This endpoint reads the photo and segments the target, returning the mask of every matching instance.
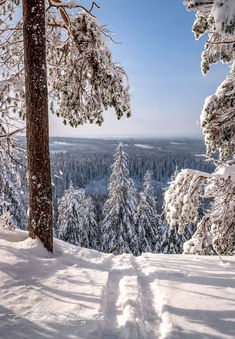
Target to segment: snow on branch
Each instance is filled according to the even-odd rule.
[[[124,116],[130,117],[130,99],[128,79],[123,68],[112,60],[112,54],[107,45],[107,39],[113,41],[109,31],[105,26],[101,26],[92,13],[95,7],[99,8],[96,2],[92,2],[88,9],[82,6],[79,1],[72,1],[53,0],[47,1],[46,20],[47,62],[49,97],[50,101],[49,105],[51,112],[62,118],[64,123],[74,127],[86,123],[95,123],[99,125],[103,123],[103,112],[109,108],[114,108],[118,119]],[[0,7],[1,16],[0,25],[0,103],[0,113],[6,116],[18,116],[25,120],[25,97],[24,84],[25,79],[22,19],[10,21],[14,14],[16,5],[22,6],[21,2],[16,0],[5,0]]]
[[[202,218],[202,219],[199,223],[197,229],[197,230],[190,240],[184,243],[183,248],[185,254],[192,254],[209,255],[211,254],[211,250],[210,246],[212,242],[212,238],[210,232],[210,225],[211,221],[209,216],[207,215]]]
[[[96,2],[92,2],[91,8],[88,10],[83,6],[81,5],[79,0],[69,1],[53,0],[49,0],[50,6],[50,7],[65,8],[72,10],[73,9],[79,8],[85,11],[91,15],[93,16],[92,11],[95,8],[93,7],[100,8],[97,4]]]
[[[207,1],[199,0],[201,1],[195,0],[188,0],[184,1],[185,6],[186,5],[188,10],[194,10],[198,11],[198,17],[207,19],[210,29],[225,36],[234,36],[235,32],[235,4],[234,0],[219,0]]]
[[[171,182],[170,186],[166,192],[165,196],[167,220],[172,229],[178,224],[179,228],[178,232],[182,233],[187,224],[194,223],[199,219],[198,207],[201,199],[210,199],[211,203],[203,218],[198,224],[197,230],[192,239],[185,244],[184,249],[185,253],[191,253],[207,254],[210,252],[209,245],[213,245],[214,250],[219,254],[232,253],[235,249],[235,164],[233,161],[217,168],[215,172],[211,174],[192,170],[184,170],[179,173],[175,180]]]
[[[221,159],[224,160],[235,153],[235,120],[234,97],[234,86],[235,68],[234,64],[235,60],[235,0],[221,0],[207,1],[187,0],[184,2],[188,10],[196,10],[196,18],[192,29],[196,39],[207,33],[209,38],[206,42],[204,50],[202,54],[201,69],[204,76],[209,70],[211,64],[215,64],[220,61],[223,63],[233,63],[231,70],[231,75],[220,85],[215,94],[206,99],[201,118],[201,125],[205,138],[208,155],[219,150]]]
[[[235,4],[234,0],[228,0],[220,1],[222,0],[206,1],[188,0],[184,2],[188,10],[197,10],[196,19],[192,29],[195,35],[195,38],[198,39],[207,32],[209,34],[209,38],[205,45],[205,50],[202,54],[202,62],[201,67],[204,75],[210,68],[210,64],[216,63],[220,60],[225,63],[229,62],[234,60],[234,47],[233,45],[235,41]]]
[[[235,110],[234,106],[235,94],[234,90],[235,66],[235,0],[216,0],[212,1],[196,0],[188,0],[184,2],[188,10],[196,10],[196,19],[192,29],[197,39],[208,32],[209,39],[206,43],[202,56],[201,68],[204,75],[210,69],[210,65],[221,61],[225,63],[232,63],[231,73],[219,87],[215,94],[206,99],[202,112],[200,121],[205,138],[208,157],[218,150],[220,154],[220,159],[222,163],[213,174],[198,173],[190,170],[183,170],[170,185],[165,195],[167,219],[172,228],[179,224],[179,233],[183,232],[186,224],[196,222],[199,218],[198,208],[201,199],[209,199],[209,206],[203,217],[198,224],[198,228],[192,239],[185,243],[184,253],[193,253],[206,254],[210,253],[209,245],[219,254],[231,253],[235,251],[235,166],[234,161],[228,161],[229,157],[234,157],[235,151]]]
[[[226,78],[218,88],[215,94],[207,98],[204,105],[201,116],[201,125],[203,132],[205,136],[205,141],[207,148],[207,154],[210,155],[218,149],[220,153],[220,157],[222,160],[235,153],[235,89],[234,84],[235,70],[235,66],[234,64],[230,76]]]
[[[210,174],[203,172],[192,170],[187,169],[181,171],[177,176],[175,180],[171,182],[169,187],[165,194],[165,204],[166,214],[167,220],[170,225],[172,229],[178,224],[179,226],[178,233],[182,234],[187,224],[196,222],[199,216],[198,213],[199,200],[201,196],[202,190],[202,184],[206,179],[210,177]]]

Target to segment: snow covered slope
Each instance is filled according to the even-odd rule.
[[[207,257],[185,256],[181,255],[147,254],[137,258],[130,255],[114,256],[76,247],[55,239],[55,255],[48,254],[39,241],[27,238],[27,233],[22,231],[0,231],[0,339],[36,339],[40,338],[73,339],[148,339],[181,338],[185,339],[212,338],[235,338],[235,257],[224,257],[222,261],[217,256]]]

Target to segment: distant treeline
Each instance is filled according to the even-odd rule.
[[[75,152],[69,152],[65,153],[57,153],[52,155],[52,173],[55,196],[60,197],[69,186],[71,181],[74,187],[85,188],[90,182],[100,182],[100,194],[104,194],[104,187],[101,185],[105,185],[111,173],[110,167],[113,161],[113,154],[95,153],[83,154]],[[188,168],[200,170],[207,172],[212,172],[215,166],[210,162],[206,161],[204,157],[195,155],[188,153],[176,153],[168,152],[147,153],[135,154],[132,153],[128,155],[128,166],[131,178],[135,181],[136,185],[139,189],[145,173],[148,170],[152,171],[155,183],[156,193],[158,189],[157,183],[164,187],[174,172],[177,166],[180,171],[183,168]],[[99,192],[94,183],[94,191],[97,195]],[[92,194],[92,188],[89,186],[89,193]]]

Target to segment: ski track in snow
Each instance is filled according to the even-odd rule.
[[[161,315],[162,306],[160,297],[158,300],[157,289],[157,280],[149,285],[148,278],[142,270],[137,258],[130,255],[124,255],[121,257],[112,258],[113,262],[110,266],[110,272],[104,290],[104,297],[102,313],[104,314],[104,320],[102,324],[102,328],[99,335],[96,332],[93,337],[100,338],[151,339],[157,338],[162,339],[165,338],[163,322],[164,320]]]
[[[28,239],[25,231],[0,231],[0,339],[54,339],[199,339],[235,339],[235,278],[234,273],[235,257],[219,258],[215,256],[209,257],[185,256],[181,255],[147,254],[137,257],[127,254],[115,256],[73,246],[55,239],[55,251],[53,255],[47,253],[39,241]]]

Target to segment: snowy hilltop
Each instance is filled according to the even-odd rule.
[[[234,338],[235,332],[235,257],[224,257],[222,261],[218,256],[209,256],[146,254],[138,257],[128,254],[117,256],[79,247],[54,239],[54,254],[48,253],[38,239],[32,240],[25,231],[0,230],[0,292],[1,296],[0,329],[0,339],[32,338],[81,339],[151,339],[178,338],[187,339],[210,338],[217,339]]]

